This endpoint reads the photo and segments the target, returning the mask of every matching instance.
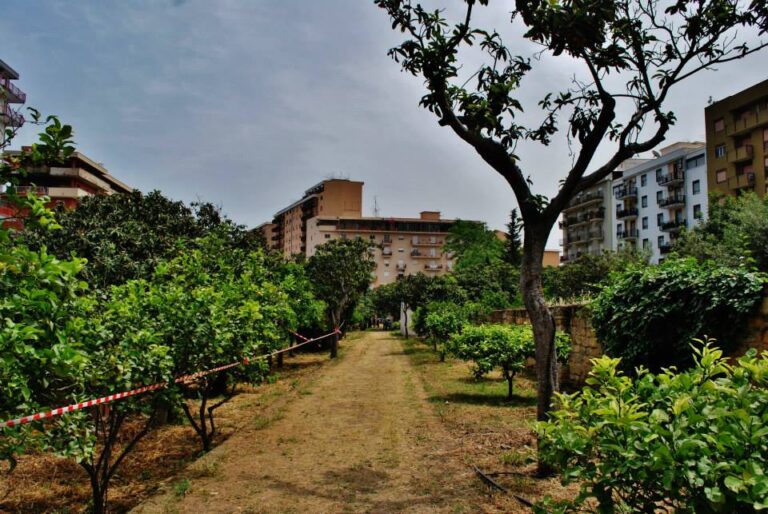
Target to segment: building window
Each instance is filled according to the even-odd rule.
[[[643,239],[642,242],[642,247],[645,251],[646,250],[650,249],[650,243],[649,239]]]
[[[714,151],[715,155],[716,158],[720,158],[725,157],[727,153],[726,146],[725,144],[721,144],[716,146]]]
[[[647,208],[648,206],[648,199],[647,195],[645,195],[641,197],[641,205],[643,208]]]
[[[727,174],[725,169],[721,169],[716,171],[716,181],[717,183],[721,183],[726,182],[727,178]]]
[[[686,169],[690,169],[701,166],[705,165],[705,159],[704,154],[701,154],[687,160],[686,163]]]
[[[404,251],[404,248],[398,248],[398,252],[401,253],[405,252]]]
[[[663,235],[662,236],[658,236],[657,242],[659,247],[663,246],[665,241],[665,239]]]
[[[376,236],[374,235],[370,235],[369,238],[371,240],[375,240],[376,238]]]
[[[644,229],[648,229],[648,217],[643,217],[642,220],[642,228]]]
[[[703,218],[703,214],[702,209],[700,204],[697,204],[693,206],[693,214],[694,218],[698,219],[702,219]]]
[[[655,177],[657,181],[657,183],[660,179],[662,175],[662,168],[658,168],[655,173]]]
[[[721,132],[725,129],[724,118],[720,118],[714,121],[714,130],[716,133]]]
[[[398,240],[404,240],[404,236],[403,235],[399,235],[398,238]]]
[[[647,184],[647,174],[643,174],[641,177],[641,187],[645,187]]]
[[[383,275],[385,278],[389,277],[389,271],[384,271]]]
[[[324,235],[325,239],[330,239],[331,237],[331,235],[330,234],[326,234]]]
[[[663,213],[659,213],[658,215],[657,213],[657,226],[661,226],[663,223]]]
[[[663,191],[657,191],[656,196],[657,203],[661,202],[661,201],[663,198]]]

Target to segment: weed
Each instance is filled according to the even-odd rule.
[[[174,484],[173,487],[174,495],[178,498],[184,497],[189,490],[191,486],[191,482],[187,479],[182,479]]]

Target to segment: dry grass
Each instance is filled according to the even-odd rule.
[[[189,464],[189,474],[196,477],[213,476],[217,473],[218,463],[208,455],[198,459],[200,452],[199,442],[191,428],[185,424],[163,426],[149,434],[125,460],[110,486],[109,499],[110,512],[126,512],[152,494],[163,484],[174,481],[174,477]],[[18,466],[12,474],[0,474],[0,512],[29,513],[51,512],[62,513],[86,513],[91,493],[87,475],[76,462],[45,454],[21,455]],[[264,419],[264,426],[279,418],[280,407],[292,399],[298,397],[327,359],[327,353],[301,354],[286,358],[284,368],[278,371],[278,381],[256,387],[242,386],[238,395],[217,411],[217,425],[221,430],[215,444],[220,444],[240,429],[249,417],[258,416]],[[127,423],[126,430],[137,430],[139,423]]]
[[[428,398],[456,443],[460,445],[462,458],[467,466],[476,465],[485,472],[502,474],[494,478],[512,493],[533,501],[540,499],[547,495],[562,499],[573,494],[573,488],[564,489],[557,479],[540,479],[535,476],[536,437],[531,428],[536,416],[536,390],[535,377],[529,372],[522,373],[514,380],[514,397],[511,402],[506,399],[507,383],[497,371],[480,380],[473,379],[468,363],[448,358],[442,363],[429,346],[415,339],[404,340],[402,342],[405,351],[423,381]],[[489,502],[503,512],[529,512],[520,503],[512,498],[498,495]]]

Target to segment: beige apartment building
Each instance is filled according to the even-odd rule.
[[[707,149],[707,177],[709,190],[734,195],[746,191],[753,191],[762,197],[768,189],[766,174],[768,167],[768,79],[753,86],[708,106],[705,110]]]
[[[374,244],[372,251],[376,264],[376,277],[374,286],[390,283],[403,276],[422,272],[429,275],[449,273],[453,265],[452,256],[442,250],[448,232],[455,221],[442,219],[438,211],[423,211],[419,218],[362,217],[362,193],[363,183],[344,179],[329,179],[321,182],[306,191],[301,199],[276,213],[272,222],[265,223],[256,228],[266,240],[269,248],[282,252],[287,257],[302,254],[311,257],[318,246],[330,240],[341,238],[362,238]]]

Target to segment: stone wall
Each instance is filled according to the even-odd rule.
[[[562,371],[561,378],[563,384],[569,387],[582,387],[591,367],[591,359],[598,357],[603,353],[602,346],[598,340],[592,327],[588,304],[572,304],[552,307],[553,314],[555,318],[557,329],[567,333],[571,336],[573,346],[569,361]],[[731,356],[740,356],[750,348],[754,348],[760,351],[768,351],[768,285],[763,296],[762,302],[756,313],[749,321],[745,335]],[[490,322],[520,325],[529,323],[527,311],[523,308],[494,311],[490,317]]]

